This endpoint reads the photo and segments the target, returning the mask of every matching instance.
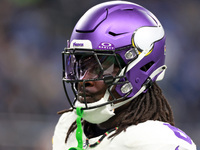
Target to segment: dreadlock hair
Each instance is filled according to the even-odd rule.
[[[174,122],[173,115],[171,108],[168,102],[164,96],[163,97],[162,91],[158,85],[154,82],[151,88],[147,90],[147,92],[141,94],[133,100],[132,100],[128,106],[128,108],[124,110],[122,116],[123,116],[120,121],[119,119],[118,126],[118,130],[114,131],[116,132],[109,137],[111,137],[115,136],[122,132],[122,131],[126,131],[127,128],[132,125],[136,125],[140,123],[144,122],[148,120],[156,120],[164,122],[168,122],[170,124],[174,126]],[[77,128],[76,123],[75,121],[68,130],[65,142],[67,142],[67,140],[71,132],[72,132]],[[91,127],[95,125],[89,123],[85,121],[83,121],[83,126],[87,124],[87,129],[93,128]],[[92,134],[88,136],[92,137]]]

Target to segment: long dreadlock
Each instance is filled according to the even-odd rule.
[[[148,120],[156,120],[171,123],[169,124],[174,125],[173,113],[169,104],[165,97],[163,96],[162,91],[159,86],[155,83],[153,83],[152,87],[145,93],[141,94],[132,101],[131,100],[130,104],[127,109],[124,110],[123,113],[121,120],[119,120],[118,126],[118,130],[114,131],[116,132],[109,137],[111,137],[115,136],[126,130],[129,126],[138,124],[144,122]],[[76,123],[75,121],[68,130],[65,142],[67,142],[67,140],[71,132],[72,132],[77,128]],[[87,125],[87,129],[88,129],[92,128],[93,124],[91,124],[85,121],[83,121],[83,127],[86,123]],[[94,133],[90,133],[89,137],[92,137]]]

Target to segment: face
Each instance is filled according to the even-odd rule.
[[[101,99],[104,95],[108,87],[104,82],[103,80],[99,80],[93,81],[95,80],[89,80],[92,79],[103,78],[103,76],[108,75],[116,76],[119,71],[119,67],[114,63],[114,57],[110,57],[104,58],[99,57],[102,67],[102,70],[100,65],[94,61],[95,59],[90,56],[86,57],[83,57],[83,59],[79,59],[78,63],[79,67],[79,78],[85,82],[80,82],[79,81],[77,91],[78,89],[78,100],[81,102],[87,101],[87,103],[92,103],[97,101]],[[118,92],[113,91],[114,96],[118,97],[120,96],[116,93]],[[85,94],[85,99],[84,97]]]
[[[78,99],[80,102],[84,102],[85,101],[84,98],[84,94],[86,97],[85,96],[87,103],[92,103],[97,101],[101,99],[104,95],[107,88],[107,87],[104,82],[105,81],[88,81],[86,82],[85,83],[85,91],[83,88],[83,82],[79,83],[78,86]]]

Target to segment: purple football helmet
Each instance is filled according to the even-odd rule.
[[[83,101],[84,105],[83,109],[90,109],[100,107],[109,104],[113,105],[118,104],[115,108],[120,106],[133,99],[141,93],[147,91],[154,81],[159,80],[163,78],[166,67],[164,64],[165,58],[165,37],[164,30],[158,19],[149,11],[143,7],[134,3],[122,1],[112,1],[110,2],[106,2],[95,6],[88,10],[80,19],[76,25],[67,46],[63,52],[63,84],[69,102],[73,108],[76,108],[75,102],[76,103],[78,94],[77,85],[81,82],[84,88],[87,81],[96,81],[103,80],[107,86],[106,95],[107,99],[102,103],[96,103],[96,105],[91,105],[87,103],[86,98]],[[83,78],[87,71],[90,70],[90,79],[85,79]],[[116,98],[112,93],[113,89],[122,97]],[[71,97],[72,92],[74,96],[73,101]],[[69,88],[73,88],[70,92]],[[82,95],[84,98],[86,95]]]

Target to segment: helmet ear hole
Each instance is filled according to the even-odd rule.
[[[142,71],[147,72],[149,69],[154,63],[154,61],[152,61],[148,63],[140,68]]]

